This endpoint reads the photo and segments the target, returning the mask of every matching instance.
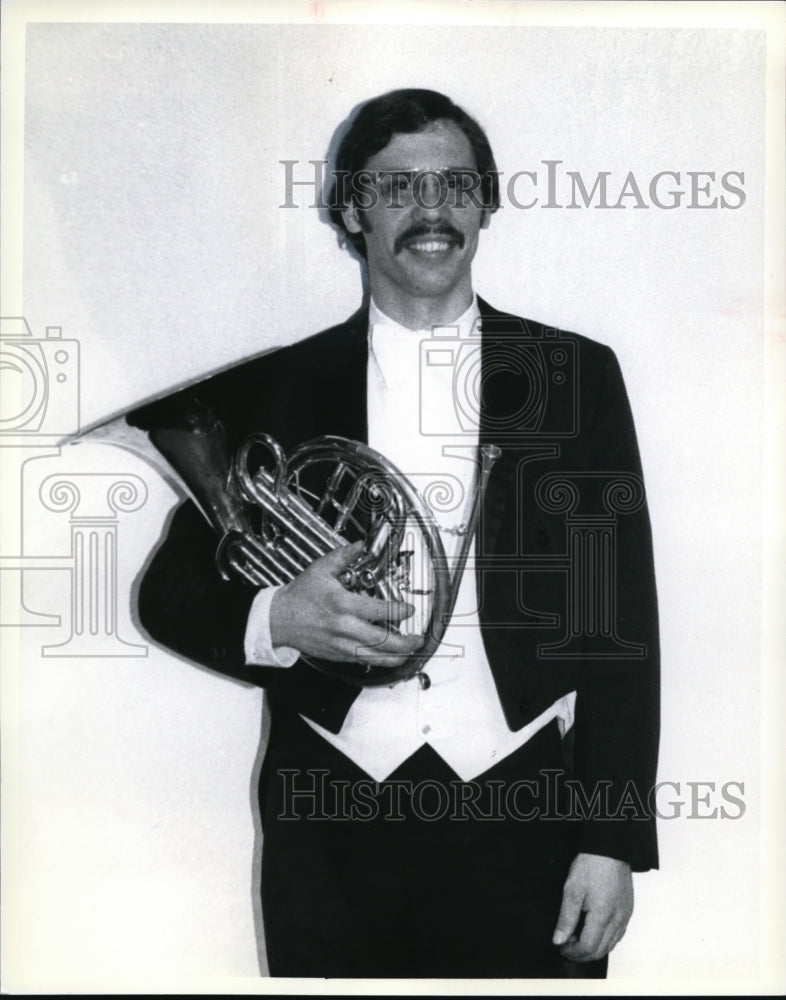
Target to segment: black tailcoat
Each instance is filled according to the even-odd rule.
[[[635,871],[657,866],[656,835],[647,796],[655,781],[659,725],[659,658],[656,597],[649,518],[643,493],[636,495],[641,473],[635,431],[620,370],[611,349],[577,335],[559,334],[537,323],[500,313],[480,300],[482,327],[482,377],[481,440],[498,444],[503,452],[491,475],[476,541],[481,630],[503,711],[511,731],[524,727],[563,694],[577,690],[574,748],[575,774],[588,801],[600,789],[615,818],[591,813],[581,824],[580,850],[627,860]],[[254,589],[221,580],[214,567],[215,535],[189,500],[177,512],[140,585],[139,618],[154,639],[203,665],[268,689],[273,697],[337,733],[359,689],[334,680],[300,661],[288,669],[244,664],[243,638]],[[293,345],[242,364],[199,387],[224,423],[232,446],[251,432],[265,430],[288,449],[322,433],[367,441],[366,390],[368,311],[362,310],[346,322]],[[128,421],[146,428],[164,419],[170,399],[132,413]],[[572,553],[585,578],[596,581],[579,593],[569,567]],[[590,541],[577,551],[588,534],[605,534],[606,545]],[[597,600],[610,612],[586,606]]]

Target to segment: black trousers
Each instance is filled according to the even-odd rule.
[[[605,962],[571,967],[550,942],[561,903],[562,886],[575,853],[573,825],[561,818],[555,799],[555,777],[563,768],[557,723],[550,724],[521,749],[471,783],[464,783],[430,747],[424,746],[383,783],[376,783],[294,714],[274,704],[269,745],[261,776],[260,803],[263,826],[262,900],[269,968],[272,976],[331,977],[563,978],[605,976]]]

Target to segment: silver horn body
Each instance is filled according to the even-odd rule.
[[[239,579],[257,587],[288,583],[316,559],[339,546],[363,540],[365,549],[341,577],[348,589],[388,600],[407,601],[416,605],[415,625],[407,618],[399,629],[420,631],[425,638],[417,653],[396,669],[375,664],[372,656],[364,663],[331,661],[303,656],[312,666],[344,682],[364,686],[389,684],[415,676],[438,648],[452,613],[491,469],[500,452],[494,445],[481,447],[481,467],[459,553],[454,558],[451,572],[437,525],[428,506],[404,475],[386,458],[364,444],[335,436],[318,437],[297,447],[287,456],[276,442],[266,434],[251,435],[231,460],[222,425],[208,408],[195,401],[186,414],[181,412],[176,426],[148,426],[150,440],[171,465],[218,535],[217,568],[225,579]]]

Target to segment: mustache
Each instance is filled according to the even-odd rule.
[[[459,249],[463,249],[465,239],[462,233],[447,223],[442,223],[432,226],[422,223],[412,226],[399,235],[394,242],[394,253],[399,255],[408,243],[425,238],[445,238],[456,244]]]

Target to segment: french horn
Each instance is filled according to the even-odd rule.
[[[452,614],[491,470],[501,451],[493,444],[480,448],[480,466],[458,552],[449,562],[436,522],[426,501],[393,463],[363,443],[336,436],[322,436],[299,445],[288,456],[274,439],[264,433],[252,434],[232,457],[221,421],[195,394],[179,400],[176,419],[169,413],[165,422],[128,420],[148,431],[149,439],[197,503],[217,535],[216,568],[223,578],[261,587],[287,583],[318,558],[340,546],[363,541],[363,551],[342,574],[341,581],[348,589],[386,600],[414,603],[417,613],[400,624],[399,631],[419,631],[424,637],[420,648],[396,669],[376,664],[372,655],[364,662],[338,662],[303,656],[312,666],[341,681],[362,686],[389,685],[418,675],[439,645]]]

